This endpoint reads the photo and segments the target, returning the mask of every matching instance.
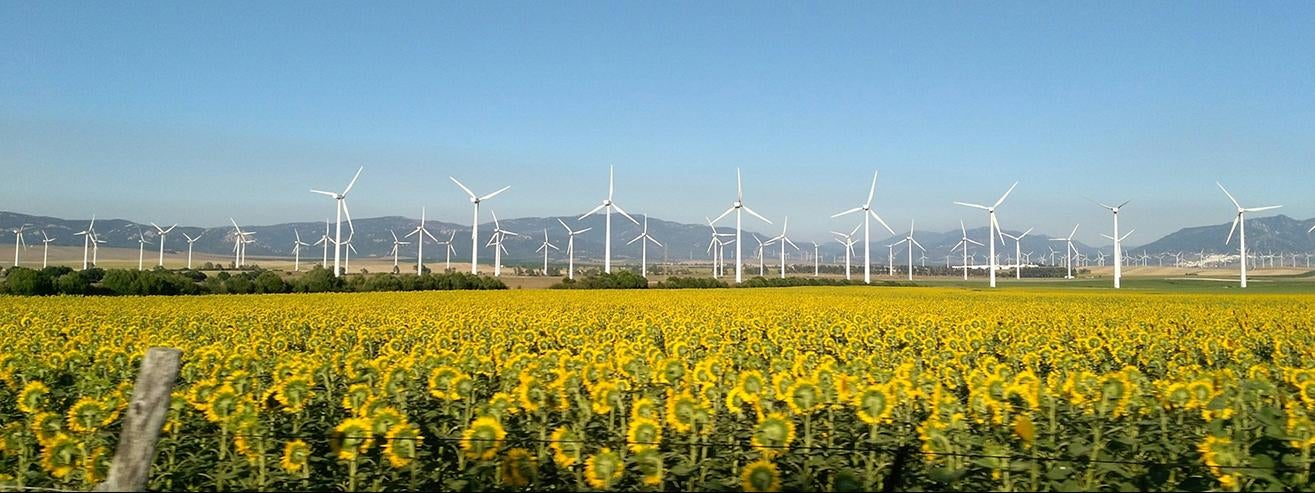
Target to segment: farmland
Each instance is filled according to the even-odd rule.
[[[0,298],[0,484],[84,490],[104,479],[141,356],[152,345],[182,349],[183,365],[150,479],[151,489],[186,490],[258,489],[447,490],[503,488],[653,490],[879,489],[890,482],[901,489],[1041,490],[1045,489],[1238,490],[1311,490],[1311,451],[1315,440],[1315,298],[1309,295],[1070,292],[1041,288],[980,292],[954,288],[851,288],[631,292],[540,291],[219,296],[176,298]]]

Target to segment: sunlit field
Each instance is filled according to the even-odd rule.
[[[968,490],[1311,490],[1310,464],[1315,435],[1315,296],[1073,292],[1037,288],[983,292],[954,288],[828,288],[623,292],[534,291],[116,298],[0,298],[0,485],[86,490],[105,478],[142,355],[151,345],[180,348],[184,362],[148,486],[162,490],[313,489],[801,490],[941,489]]]

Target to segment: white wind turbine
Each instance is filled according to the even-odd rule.
[[[94,228],[95,216],[94,214],[88,227],[88,228],[75,234],[75,237],[79,235],[84,236],[84,257],[82,267],[83,271],[88,269],[88,255],[89,251],[92,247],[92,243],[94,236]]]
[[[764,258],[764,252],[765,246],[771,244],[771,241],[763,242],[759,236],[753,233],[753,236],[758,245],[757,250],[757,257],[759,261],[759,277],[764,277],[765,273]]]
[[[536,253],[540,251],[544,252],[543,275],[547,276],[549,250],[560,250],[557,246],[553,245],[549,240],[547,229],[546,227],[543,231],[544,235],[543,243],[536,249]]]
[[[496,191],[483,196],[478,196],[454,177],[450,176],[449,178],[464,191],[469,195],[469,199],[473,205],[472,237],[472,251],[471,274],[478,274],[478,268],[477,255],[479,248],[478,242],[479,206],[482,201],[490,199],[511,187],[509,186],[504,187]]]
[[[43,230],[41,231],[43,238],[43,262],[42,267],[43,269],[47,267],[48,251],[48,247],[50,242],[54,241],[54,239],[47,236],[46,232]]]
[[[25,224],[11,231],[16,235],[15,244],[15,253],[14,266],[18,266],[20,261],[19,253],[21,248],[27,248],[24,237],[23,232],[28,225]]]
[[[780,242],[780,278],[785,279],[786,267],[785,247],[787,243],[796,250],[800,248],[790,240],[787,235],[788,223],[788,216],[786,216],[783,222],[783,226],[781,234],[768,240],[768,244],[776,242]]]
[[[567,232],[568,236],[568,242],[566,250],[568,257],[568,278],[573,280],[574,270],[573,258],[574,250],[574,240],[575,236],[591,230],[592,228],[587,228],[577,231],[572,230],[566,223],[559,218],[558,221]]]
[[[436,238],[425,229],[426,211],[422,206],[422,218],[420,224],[403,238],[408,238],[414,235],[419,235],[417,238],[418,251],[417,256],[417,274],[423,273],[423,249],[424,237],[427,236],[437,243],[441,244]],[[450,251],[449,258],[450,259]],[[449,261],[450,268],[450,260]]]
[[[612,210],[614,209],[628,219],[637,225],[640,223],[632,217],[613,201],[613,167],[609,166],[609,175],[608,196],[595,208],[579,217],[578,220],[582,220],[587,217],[601,210],[605,209],[605,230],[604,273],[611,273],[611,222],[610,218]]]
[[[1237,208],[1237,213],[1225,244],[1230,242],[1234,230],[1238,230],[1240,243],[1240,287],[1247,288],[1247,258],[1245,236],[1245,213],[1250,212],[1257,212],[1274,209],[1282,207],[1281,205],[1250,208],[1244,208],[1238,202],[1218,181],[1217,184],[1224,192]],[[1315,227],[1311,229],[1315,232]]]
[[[1021,279],[1022,258],[1021,245],[1021,240],[1031,232],[1034,228],[1029,228],[1028,230],[1017,236],[1002,232],[1000,234],[1014,240],[1016,248],[1015,259],[1015,269],[1016,279]]]
[[[813,259],[814,261],[814,277],[820,277],[820,272],[819,253],[820,245],[815,241],[813,241],[814,249]]]
[[[294,262],[294,271],[299,271],[299,265],[300,251],[303,246],[312,246],[309,244],[304,242],[300,239],[299,232],[295,228],[294,231],[295,239],[293,244]],[[189,259],[190,257],[190,243],[189,245]],[[189,263],[189,269],[190,267],[190,261]]]
[[[192,257],[193,243],[201,238],[204,233],[204,229],[198,236],[194,238],[188,235],[184,232],[181,232],[187,240],[188,248],[188,258],[187,267],[189,270],[192,269]]]
[[[863,223],[859,223],[849,234],[833,231],[830,232],[836,236],[836,240],[845,246],[845,272],[846,280],[851,280],[851,258],[854,253],[853,246],[857,241],[852,237],[857,233],[859,228],[863,227]]]
[[[234,219],[230,216],[230,221],[234,226],[236,233],[234,249],[235,255],[235,269],[243,266],[245,262],[245,256],[246,244],[254,242],[254,240],[248,240],[246,236],[256,234],[253,232],[246,232],[242,231]]]
[[[969,244],[975,244],[979,246],[985,246],[982,244],[969,238],[966,233],[966,227],[961,219],[961,230],[962,236],[960,241],[951,250],[962,248],[963,261],[962,259],[963,278],[966,282],[968,278],[968,251]]]
[[[98,244],[108,243],[108,240],[100,240],[98,235],[93,231],[91,232],[92,244],[92,267],[98,267]]]
[[[712,256],[713,271],[712,275],[715,279],[721,276],[723,268],[722,263],[724,246],[735,240],[724,241],[719,238],[724,236],[728,237],[734,235],[730,233],[719,233],[713,221],[705,216],[705,220],[711,229],[711,239],[709,244],[708,251]]]
[[[736,221],[735,244],[735,282],[738,283],[742,282],[742,266],[740,241],[742,230],[742,216],[741,211],[747,212],[771,225],[771,221],[747,207],[744,202],[743,197],[742,182],[740,169],[737,167],[737,195],[730,208],[717,218],[710,223],[718,222],[731,212],[735,212]]]
[[[894,231],[871,209],[871,203],[874,197],[875,187],[877,180],[877,172],[874,170],[874,175],[867,200],[861,205],[852,209],[835,214],[830,217],[834,218],[851,213],[862,211],[864,218],[863,226],[864,232],[864,282],[871,284],[870,261],[870,245],[871,241],[870,230],[869,217],[874,218],[893,235]]]
[[[390,230],[393,240],[393,245],[391,253],[394,255],[394,272],[398,271],[399,264],[399,260],[400,246],[410,244],[409,242],[400,241],[393,230]]]
[[[645,214],[645,220],[643,225],[643,229],[640,235],[629,241],[627,245],[631,244],[637,241],[642,241],[641,246],[641,276],[646,278],[646,257],[647,243],[651,242],[662,248],[663,245],[648,234],[648,216]]]
[[[325,226],[325,230],[320,239],[311,246],[319,245],[323,245],[322,268],[327,269],[328,266],[327,261],[327,248],[332,241],[328,234],[329,232],[329,221],[326,219]]]
[[[455,236],[455,231],[451,231],[450,234],[449,240],[440,242],[436,242],[437,244],[445,247],[445,272],[451,271],[450,262],[451,254],[455,253],[455,249],[453,245],[453,240]]]
[[[349,240],[345,243],[344,247],[344,257],[345,255],[344,270],[350,273],[350,259],[351,253],[355,253],[357,251],[352,244],[349,236]]]
[[[144,270],[144,246],[149,243],[145,238],[139,226],[138,230],[139,248],[139,271]]]
[[[996,210],[1004,201],[1016,186],[1019,182],[1015,182],[994,204],[988,207],[983,205],[963,202],[953,202],[958,205],[976,208],[986,210],[989,216],[989,251],[988,255],[989,261],[989,283],[992,288],[996,287],[996,272],[995,237],[999,228],[998,222],[996,216]]]
[[[909,268],[908,273],[908,280],[913,281],[913,274],[914,260],[912,247],[916,246],[925,253],[926,249],[913,238],[914,226],[914,221],[911,219],[910,229],[908,235],[903,239],[895,244],[896,246],[902,243],[907,243]]]
[[[167,228],[162,228],[154,223],[152,222],[151,224],[158,232],[160,244],[159,253],[158,266],[163,266],[163,252],[167,234],[173,230],[178,225],[176,224]]]
[[[507,251],[503,243],[506,236],[521,236],[514,232],[502,229],[495,213],[490,211],[493,218],[495,229],[486,247],[492,245],[494,248],[495,254],[494,277],[500,277],[501,267],[501,254]]]
[[[1113,216],[1113,236],[1101,234],[1101,236],[1114,241],[1114,285],[1115,289],[1121,288],[1122,255],[1123,253],[1121,243],[1132,231],[1127,234],[1120,236],[1118,222],[1120,210],[1131,201],[1126,201],[1115,206],[1108,205],[1103,203],[1096,203],[1100,206],[1111,211]]]
[[[1067,273],[1065,277],[1067,279],[1073,279],[1072,270],[1072,254],[1077,251],[1072,244],[1072,240],[1080,224],[1074,227],[1070,235],[1066,238],[1051,238],[1050,241],[1061,241],[1066,242],[1066,257]]]
[[[342,193],[336,193],[311,189],[310,192],[325,195],[331,197],[335,200],[335,211],[337,219],[335,236],[332,240],[335,246],[335,252],[334,277],[342,276],[342,272],[339,268],[339,264],[341,249],[343,245],[350,242],[354,234],[354,228],[345,198],[352,188],[363,170],[362,165]],[[341,234],[342,219],[345,214],[346,216],[349,228],[349,237],[344,241]]]

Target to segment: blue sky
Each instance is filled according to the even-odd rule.
[[[899,231],[914,217],[920,229],[949,230],[962,218],[983,226],[985,217],[950,201],[991,202],[1015,180],[1022,182],[1000,213],[1005,227],[1061,234],[1080,221],[1079,239],[1098,243],[1110,219],[1082,197],[1108,201],[1132,200],[1121,222],[1139,231],[1129,242],[1146,242],[1185,226],[1229,221],[1232,207],[1213,184],[1219,178],[1247,203],[1283,203],[1286,215],[1315,217],[1315,3],[1305,2],[516,2],[266,2],[0,2],[0,209],[67,217],[98,216],[214,226],[233,216],[248,224],[324,219],[333,204],[306,189],[343,187],[359,164],[367,167],[350,201],[355,216],[417,215],[422,204],[439,219],[469,223],[469,203],[446,176],[455,175],[480,192],[511,184],[513,188],[489,203],[502,217],[583,214],[605,195],[607,165],[617,165],[617,201],[631,211],[691,223],[719,214],[733,198],[735,167],[742,167],[749,206],[775,220],[789,214],[792,232],[809,239],[850,224],[827,217],[862,201],[873,169],[881,171],[876,208]]]

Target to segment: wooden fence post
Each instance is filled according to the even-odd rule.
[[[106,481],[97,487],[96,491],[144,491],[155,453],[156,444],[169,409],[172,389],[180,367],[181,350],[169,348],[150,348],[142,361],[116,451]]]

